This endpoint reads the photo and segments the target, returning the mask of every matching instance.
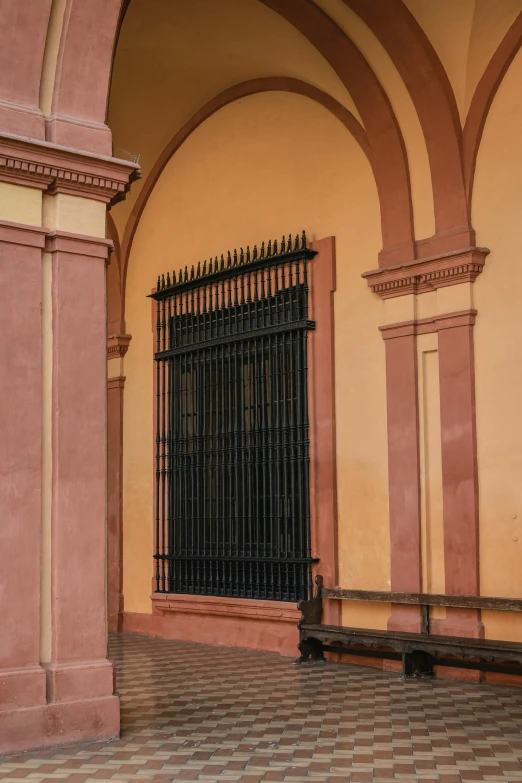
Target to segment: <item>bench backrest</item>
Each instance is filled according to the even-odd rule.
[[[339,600],[375,602],[425,606],[435,606],[476,609],[486,609],[508,611],[522,611],[522,600],[509,598],[459,595],[379,591],[355,590],[337,588],[323,588],[321,580],[320,593],[321,597]]]

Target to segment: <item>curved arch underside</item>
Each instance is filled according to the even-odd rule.
[[[342,0],[363,20],[387,51],[411,96],[420,121],[429,158],[434,200],[436,237],[421,250],[415,243],[407,156],[400,128],[389,99],[363,55],[336,23],[311,0],[261,0],[263,4],[288,21],[322,54],[350,93],[363,122],[365,135],[358,124],[347,119],[345,124],[370,157],[380,199],[383,248],[380,258],[381,266],[415,259],[416,253],[450,248],[446,245],[473,238],[470,221],[473,174],[480,140],[488,111],[502,78],[522,42],[522,13],[516,20],[495,52],[475,91],[463,132],[461,128],[454,95],[447,76],[433,46],[402,0]],[[57,54],[51,115],[46,118],[46,137],[50,141],[99,153],[111,154],[111,134],[105,123],[107,100],[115,44],[129,0],[66,0],[62,34]],[[16,28],[13,40],[23,38],[37,56],[31,60],[27,83],[18,97],[26,95],[25,115],[28,128],[38,124],[41,113],[36,104],[37,89],[31,90],[29,82],[39,85],[41,72],[38,52],[42,52],[42,36],[48,22],[49,2],[40,16],[19,12],[19,0],[6,0],[2,12]],[[15,133],[12,108],[5,110],[12,92],[19,89],[19,80],[6,80],[0,91],[0,117],[6,118],[6,128]],[[447,238],[445,247],[437,245],[437,235]],[[331,98],[329,108],[340,115]]]
[[[468,206],[469,218],[471,222],[471,213],[474,177],[477,157],[481,139],[489,110],[500,85],[509,67],[522,45],[522,11],[515,20],[499,45],[484,72],[475,90],[466,119],[463,134],[463,166]]]

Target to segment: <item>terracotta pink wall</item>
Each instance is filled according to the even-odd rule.
[[[2,45],[0,49],[0,72],[2,76],[0,83],[0,129],[4,132],[16,133],[37,138],[45,138],[44,118],[39,106],[40,80],[47,32],[47,28],[52,0],[4,0],[0,5],[0,30],[2,30]]]
[[[1,618],[0,649],[0,706],[13,708],[45,703],[45,675],[40,666],[40,609],[41,493],[41,256],[45,233],[42,229],[8,224],[2,221],[0,227],[0,361],[2,379],[0,385],[0,428],[1,432],[0,465],[0,614]]]

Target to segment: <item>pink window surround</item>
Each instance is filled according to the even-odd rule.
[[[310,473],[311,497],[312,555],[321,559],[317,567],[330,584],[337,584],[337,534],[334,366],[334,337],[333,296],[335,289],[335,238],[329,237],[311,243],[310,247],[318,253],[310,265],[310,317],[316,321],[317,327],[308,336],[310,440],[311,469]],[[139,631],[162,637],[202,642],[225,646],[249,647],[277,652],[290,656],[296,654],[298,638],[297,625],[300,615],[294,603],[153,593],[151,597],[153,610],[151,615],[124,612],[123,627],[125,631]],[[334,601],[325,610],[325,621],[334,624],[340,620],[339,608]],[[155,331],[155,311],[152,316],[152,326]]]

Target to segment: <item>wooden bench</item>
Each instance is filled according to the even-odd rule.
[[[404,677],[431,675],[435,664],[456,667],[517,674],[522,673],[522,643],[473,638],[435,635],[430,633],[430,607],[435,606],[522,612],[522,600],[505,598],[413,593],[366,591],[324,587],[322,575],[315,578],[317,587],[313,599],[299,602],[298,607],[303,614],[298,624],[300,638],[298,647],[301,654],[296,664],[325,665],[324,651],[402,661],[402,673]],[[374,602],[384,602],[393,604],[416,605],[421,606],[421,632],[417,633],[322,625],[322,613],[323,599]],[[349,649],[338,645],[350,645]]]

